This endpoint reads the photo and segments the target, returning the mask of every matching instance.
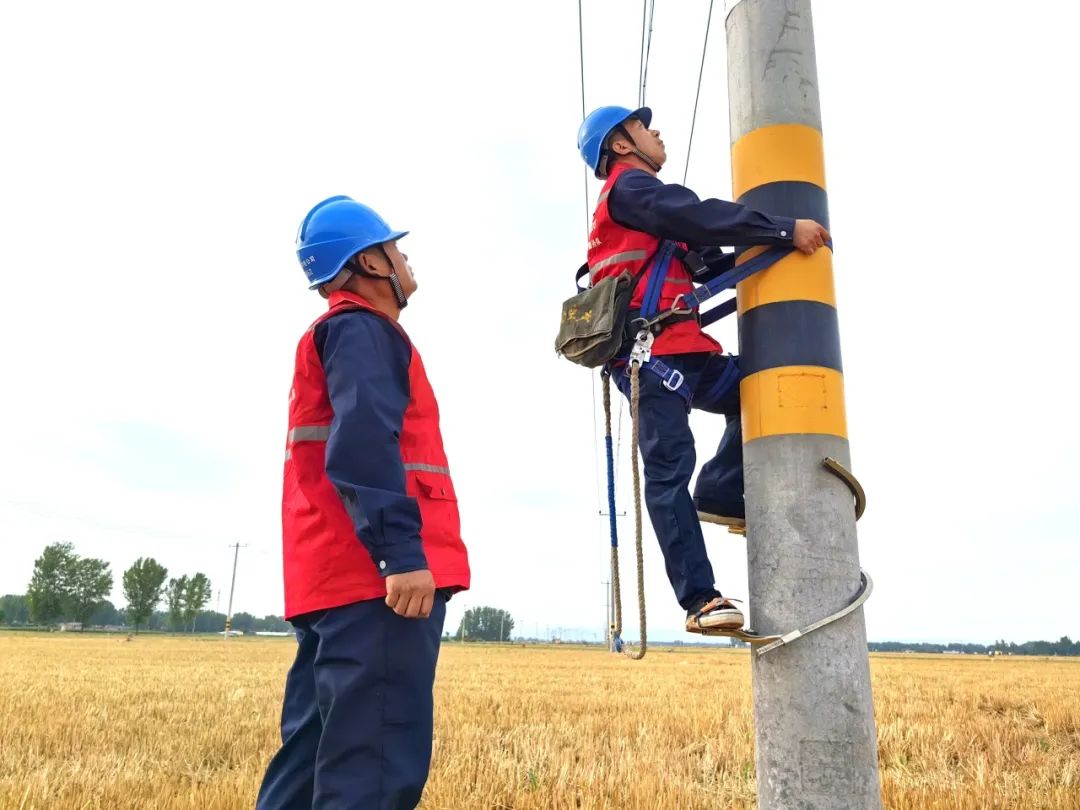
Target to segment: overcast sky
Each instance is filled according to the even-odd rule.
[[[526,634],[561,627],[601,635],[608,540],[599,510],[591,374],[553,355],[558,309],[585,254],[583,174],[574,139],[581,116],[576,3],[401,2],[389,3],[19,3],[0,10],[0,98],[5,122],[0,164],[0,215],[7,254],[0,317],[5,385],[0,400],[6,462],[0,468],[0,593],[23,592],[41,547],[60,540],[111,562],[116,578],[139,556],[154,556],[175,574],[207,572],[224,611],[234,542],[242,542],[234,608],[260,614],[282,612],[279,494],[294,344],[324,303],[307,288],[293,251],[297,226],[310,205],[332,194],[351,194],[412,234],[402,243],[422,285],[404,319],[436,387],[474,573],[474,589],[450,603],[449,630],[469,604],[505,606]],[[878,586],[865,611],[870,639],[991,641],[1080,636],[1076,410],[1078,158],[1075,143],[1075,4],[1040,5],[1038,15],[1008,2],[864,3],[817,0],[814,16],[853,466],[870,494],[860,529],[861,559]],[[682,180],[708,0],[657,0],[647,95],[671,157],[663,179]],[[586,106],[636,101],[641,15],[633,2],[584,0]],[[716,2],[688,184],[705,197],[730,194],[723,2]],[[651,638],[680,638],[682,620],[650,529],[646,559]],[[746,597],[744,540],[706,528],[720,590]],[[632,524],[623,520],[627,632],[634,638]],[[716,447],[723,419],[694,415],[700,461]],[[626,441],[621,455],[620,508],[630,507]],[[733,322],[714,331],[734,351]]]

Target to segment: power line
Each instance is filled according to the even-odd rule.
[[[645,22],[646,16],[643,8],[643,28],[642,33],[643,51],[641,60],[639,64],[640,87],[639,94],[639,107],[645,107],[647,78],[651,45],[655,7],[655,0],[646,0],[648,7],[648,36],[645,35]]]
[[[603,503],[600,479],[599,463],[599,440],[597,416],[596,391],[594,376],[589,374],[592,403],[594,443],[594,474],[598,506]],[[578,0],[579,44],[579,60],[582,122],[586,115],[584,59],[583,30],[583,17],[582,0]],[[584,208],[586,235],[586,243],[590,239],[591,221],[589,206],[588,181],[588,165],[583,167]]]
[[[601,487],[600,466],[599,441],[598,423],[596,397],[595,375],[590,371],[589,375],[592,400],[593,427],[594,441],[594,476],[595,480],[598,509],[602,509],[604,501]]]
[[[645,41],[647,17],[648,0],[643,0],[642,22],[641,33],[641,40],[639,56],[638,98],[638,107],[643,106],[642,99],[642,89],[644,69],[645,49]]]
[[[684,171],[683,186],[687,181],[689,164],[696,121],[704,68],[705,64],[713,7],[713,0],[710,0],[708,13],[707,24],[703,46],[701,63],[698,80],[691,128],[688,143],[685,167]]]
[[[580,77],[581,91],[582,113],[583,120],[585,116],[585,89],[584,66],[583,29],[583,17],[582,0],[578,0],[579,36],[579,55]]]
[[[578,0],[579,36],[579,55],[582,121],[584,121],[586,114],[585,87],[584,60],[583,33],[583,19],[582,0]],[[584,188],[584,205],[586,233],[586,242],[588,242],[590,233],[590,220],[588,186],[588,166],[583,166]]]

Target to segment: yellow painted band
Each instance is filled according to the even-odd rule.
[[[750,190],[769,183],[784,181],[808,182],[825,189],[825,178],[822,133],[814,128],[797,124],[783,124],[758,128],[746,134],[732,145],[732,171],[733,193],[735,199]]]
[[[788,366],[758,372],[743,379],[740,384],[743,439],[744,443],[768,436],[796,434],[825,434],[847,439],[843,377],[842,373],[835,370],[816,366]]]
[[[814,301],[836,307],[836,301],[832,262],[832,251],[827,248],[817,250],[811,257],[799,252],[792,253],[767,269],[755,274],[737,285],[737,310],[740,315],[753,308],[767,304],[784,301],[799,300]],[[745,251],[740,257],[739,264],[764,251],[764,246]]]

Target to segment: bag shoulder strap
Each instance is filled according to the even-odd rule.
[[[632,288],[636,288],[641,279],[649,268],[663,246],[663,240],[658,247],[646,258],[640,269],[636,272],[632,278]],[[587,261],[577,269],[575,276],[575,285],[578,293],[584,292],[589,288],[582,285],[582,280],[590,275],[590,269]]]
[[[587,287],[581,285],[581,279],[589,276],[589,266],[587,262],[578,269],[575,275],[575,285],[578,293],[586,292]]]

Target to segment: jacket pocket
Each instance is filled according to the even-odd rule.
[[[423,496],[433,500],[450,501],[457,501],[456,493],[451,479],[448,474],[437,473],[424,470],[415,470],[411,472],[415,477],[419,493]]]

